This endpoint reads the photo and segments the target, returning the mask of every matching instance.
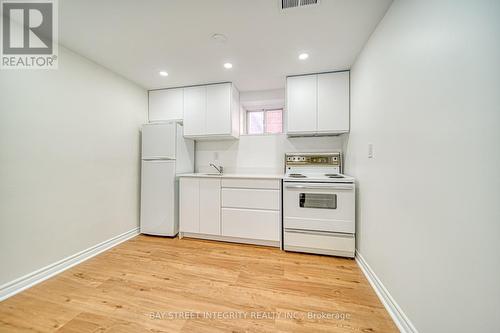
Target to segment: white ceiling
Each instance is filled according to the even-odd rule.
[[[241,91],[273,89],[284,87],[285,75],[344,69],[349,68],[390,4],[392,0],[322,0],[319,5],[281,11],[278,0],[59,0],[60,43],[148,89],[227,81],[233,81]],[[211,37],[215,33],[222,33],[229,39],[224,43],[215,42]],[[300,52],[306,52],[311,55],[307,61],[297,60]],[[223,63],[228,61],[234,64],[233,70],[223,69]],[[169,73],[169,77],[162,77],[157,74],[162,69]]]

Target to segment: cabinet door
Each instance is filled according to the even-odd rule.
[[[184,136],[197,136],[205,134],[206,126],[206,86],[200,86],[198,87],[194,87],[184,88]]]
[[[232,116],[231,121],[232,133],[233,137],[238,138],[240,135],[240,115],[241,111],[240,106],[240,94],[236,87],[232,86],[231,89],[231,114]]]
[[[208,85],[206,88],[206,135],[224,135],[231,134],[232,129],[231,118],[231,84],[229,83],[222,84]]]
[[[181,232],[186,232],[199,233],[199,224],[200,212],[199,208],[200,198],[200,184],[199,179],[193,178],[180,178],[179,203],[179,227]]]
[[[170,89],[151,91],[149,93],[149,121],[157,121],[174,120],[183,119],[183,88],[177,88],[175,89]]]
[[[317,128],[317,75],[308,75],[306,76],[289,77],[287,80],[287,108],[286,112],[287,122],[287,131],[291,133],[297,132],[301,132],[305,133],[310,132],[315,132]]]
[[[200,179],[199,188],[199,212],[200,220],[199,224],[200,228],[199,232],[204,234],[221,235],[220,226],[220,194],[221,188],[220,179],[204,178]]]
[[[318,132],[331,132],[336,133],[349,131],[349,71],[323,74],[318,75]]]

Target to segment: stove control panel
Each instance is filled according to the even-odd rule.
[[[310,165],[311,166],[340,166],[341,162],[341,152],[336,152],[334,153],[289,153],[285,154],[285,166],[299,165],[304,166]]]

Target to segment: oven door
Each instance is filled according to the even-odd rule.
[[[283,200],[284,214],[284,228],[287,229],[311,230],[344,233],[355,233],[355,188],[354,184],[344,183],[320,183],[284,182],[284,196]]]

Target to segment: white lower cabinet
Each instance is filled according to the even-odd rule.
[[[222,235],[225,236],[274,242],[280,242],[280,237],[281,217],[280,208],[281,196],[279,180],[271,179],[229,179],[222,181]]]
[[[198,233],[210,235],[220,235],[220,192],[221,190],[219,178],[196,178],[182,177],[180,180],[180,206],[179,219],[180,223],[179,227],[180,232],[194,233]]]
[[[226,241],[251,243],[274,246],[280,246],[281,230],[281,181],[276,179],[223,178],[181,177],[180,182],[180,228],[181,236],[186,236],[204,238]]]

